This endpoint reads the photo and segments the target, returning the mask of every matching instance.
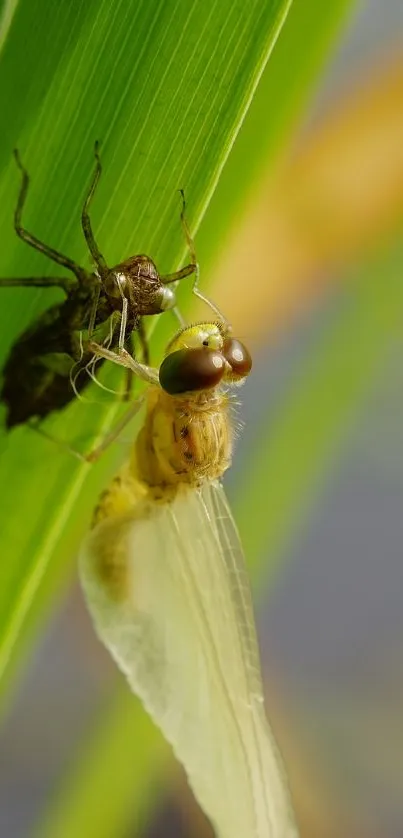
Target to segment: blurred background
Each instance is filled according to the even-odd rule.
[[[252,569],[270,715],[286,761],[303,838],[400,838],[403,834],[403,514],[403,268],[403,4],[398,0],[360,2],[326,67],[290,143],[250,195],[248,204],[210,271],[209,290],[255,354],[254,373],[242,392],[242,420],[245,425],[226,486],[245,541],[246,554],[257,551],[248,522],[257,508],[266,508],[274,526]],[[20,682],[0,735],[0,835],[18,837],[29,835],[52,799],[55,810],[71,795],[77,801],[83,792],[77,760],[87,778],[92,767],[102,826],[102,807],[112,804],[115,784],[125,801],[115,838],[202,838],[211,834],[167,748],[147,721],[137,742],[131,712],[133,700],[94,633],[76,584],[64,594]],[[142,785],[135,764],[137,743],[158,765],[152,787],[147,783],[135,808],[131,804],[133,784]],[[134,752],[120,773],[116,769],[126,739]],[[52,836],[52,811],[37,834]],[[111,754],[109,767],[97,764],[99,754]],[[78,835],[67,818],[64,835]]]

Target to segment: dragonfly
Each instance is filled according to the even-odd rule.
[[[94,268],[88,271],[73,260],[41,241],[23,226],[22,215],[28,192],[30,178],[21,160],[18,150],[14,150],[14,156],[21,175],[21,184],[14,216],[14,231],[25,243],[70,272],[70,277],[20,277],[0,279],[0,287],[58,288],[64,292],[65,300],[53,305],[36,319],[17,339],[12,346],[3,370],[3,382],[0,397],[7,407],[6,425],[8,429],[33,419],[45,419],[52,411],[62,409],[89,383],[90,377],[79,372],[88,370],[92,360],[83,335],[90,339],[96,330],[108,323],[105,337],[111,345],[121,349],[127,346],[134,331],[138,331],[142,346],[144,359],[148,361],[148,349],[142,322],[142,316],[159,314],[176,307],[176,296],[171,284],[196,273],[197,265],[193,261],[173,273],[161,275],[152,259],[144,254],[137,254],[112,267],[108,266],[94,236],[89,211],[102,171],[98,141],[94,146],[95,170],[82,208],[81,223],[86,243]],[[192,242],[185,217],[185,198],[182,190],[181,222],[187,239]],[[193,291],[203,299],[195,280]],[[76,373],[73,382],[72,371]]]
[[[250,589],[240,539],[220,480],[231,463],[234,441],[234,394],[250,373],[253,360],[244,344],[234,337],[227,322],[213,321],[186,326],[174,336],[158,369],[141,363],[126,351],[118,353],[93,344],[92,351],[133,371],[146,385],[143,397],[132,404],[129,418],[145,403],[145,417],[129,457],[99,501],[93,527],[83,545],[80,557],[81,582],[96,632],[184,766],[191,788],[213,825],[218,838],[296,838],[297,832],[282,762],[265,714],[261,670]],[[105,447],[101,444],[91,459],[99,455]]]

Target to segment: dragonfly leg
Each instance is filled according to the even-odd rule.
[[[185,278],[192,274],[196,272],[197,264],[191,263],[181,269],[175,272],[168,274],[159,276],[162,283],[167,284],[181,280],[183,278]]]
[[[159,375],[158,370],[150,366],[141,363],[131,356],[129,352],[124,348],[117,353],[110,350],[92,341],[88,342],[88,349],[94,353],[94,355],[104,358],[129,369],[142,380],[151,384],[159,384]]]
[[[183,190],[179,190],[182,198],[181,222],[185,235],[186,241],[190,250],[191,262],[178,271],[168,274],[160,276],[161,281],[165,284],[167,284],[181,280],[196,272],[197,268],[197,263],[193,239],[192,240],[185,216],[185,207],[186,207],[184,194]]]
[[[120,435],[124,429],[136,415],[141,408],[144,402],[144,396],[140,396],[130,404],[128,409],[121,418],[111,430],[104,438],[102,442],[87,454],[85,458],[87,462],[94,462],[98,460],[107,449]]]
[[[14,215],[14,227],[17,234],[25,243],[42,253],[56,263],[66,268],[72,272],[80,283],[86,283],[88,280],[88,272],[72,260],[58,251],[48,246],[26,230],[22,224],[22,213],[25,205],[29,184],[29,175],[22,163],[18,150],[14,148],[14,156],[22,177],[20,189]],[[65,282],[67,286],[67,280]]]
[[[101,162],[99,152],[99,143],[97,140],[94,145],[95,167],[93,177],[91,182],[83,205],[81,219],[83,232],[87,245],[101,277],[105,276],[109,271],[104,258],[97,244],[93,232],[89,212],[90,205],[99,182],[102,171]]]
[[[186,241],[187,242],[193,267],[192,273],[194,274],[193,288],[192,289],[196,297],[202,301],[225,323],[227,322],[225,318],[220,310],[211,299],[202,293],[199,288],[200,272],[200,267],[197,260],[195,246],[193,238],[191,235],[186,216],[186,203],[184,191],[182,188],[180,192],[182,199],[181,221]]]
[[[88,464],[96,462],[109,447],[114,442],[116,441],[124,429],[136,415],[140,409],[144,401],[143,395],[132,402],[122,417],[98,445],[89,452],[84,454],[74,447],[65,441],[54,436],[43,428],[40,423],[33,420],[28,423],[30,428],[54,444],[66,451],[80,461]]]
[[[68,294],[71,287],[71,280],[66,277],[24,277],[20,278],[0,278],[0,287],[44,287],[48,288],[53,287],[58,287],[63,289]]]

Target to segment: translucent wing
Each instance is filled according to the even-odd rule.
[[[250,594],[239,540],[221,485],[210,484],[199,490],[182,489],[172,502],[158,505],[143,501],[131,516],[109,519],[99,524],[87,540],[81,559],[82,582],[97,631],[126,676],[134,692],[140,696],[153,719],[158,724],[184,766],[194,793],[213,823],[219,838],[289,838],[296,835],[280,759],[265,717],[259,659]]]

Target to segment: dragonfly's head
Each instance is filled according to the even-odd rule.
[[[168,345],[165,358],[160,368],[159,375],[161,387],[171,395],[213,389],[222,383],[237,384],[243,382],[251,370],[252,362],[249,352],[241,342],[232,336],[232,331],[227,323],[219,322],[205,322],[192,325],[181,330]]]

